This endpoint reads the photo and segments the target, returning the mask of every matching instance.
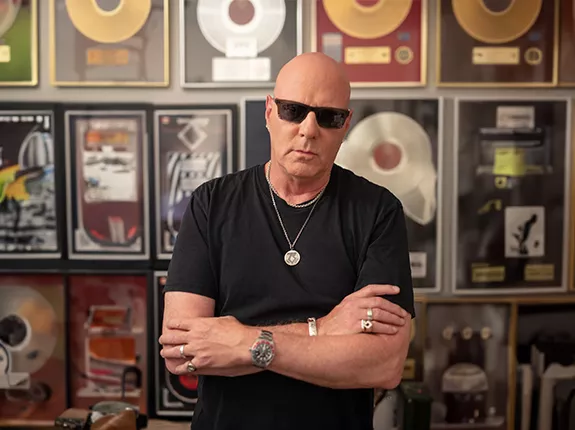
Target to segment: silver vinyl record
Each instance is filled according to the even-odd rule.
[[[228,39],[251,39],[255,41],[258,53],[264,51],[274,43],[281,33],[284,26],[286,15],[285,0],[198,0],[197,11],[197,18],[200,29],[205,38],[214,48],[223,53],[227,51]]]
[[[21,5],[21,0],[0,0],[0,37],[4,36],[4,35],[12,26],[19,12]]]
[[[434,217],[436,207],[435,188],[437,176],[433,162],[431,141],[423,128],[414,120],[406,115],[394,112],[381,112],[369,116],[358,122],[350,131],[347,138],[342,144],[336,159],[337,164],[374,183],[387,188],[402,202],[406,214],[412,219],[422,225],[429,223]]]
[[[58,326],[56,312],[47,299],[34,289],[24,286],[10,286],[0,288],[0,346],[3,346],[10,358],[10,371],[27,373],[31,374],[42,368],[53,352],[58,340]]]

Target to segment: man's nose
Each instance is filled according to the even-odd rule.
[[[300,125],[300,135],[308,139],[314,139],[318,136],[319,132],[319,126],[317,122],[315,112],[309,112],[305,119],[304,119]]]

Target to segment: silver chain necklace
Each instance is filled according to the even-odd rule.
[[[289,237],[284,225],[275,201],[274,192],[275,191],[272,186],[269,178],[271,166],[271,162],[268,167],[266,177],[269,187],[273,206],[286,239],[289,245],[290,249],[285,253],[284,258],[285,263],[290,266],[295,266],[300,262],[301,256],[298,251],[294,249],[296,243],[308,222],[316,206],[324,192],[326,187],[323,188],[318,195],[310,203],[305,206],[298,206],[301,207],[305,207],[314,204],[306,219],[293,242],[290,241]]]
[[[305,208],[310,206],[316,203],[322,195],[323,189],[318,194],[318,195],[311,200],[305,203],[296,204],[292,204],[286,201],[286,204],[294,208]],[[269,171],[271,168],[271,164],[270,164],[267,172],[266,179],[271,189],[276,196],[280,197],[278,192],[275,189],[271,183],[270,179],[269,178]]]

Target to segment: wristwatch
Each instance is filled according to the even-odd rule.
[[[275,356],[275,345],[273,340],[273,336],[271,332],[267,330],[262,330],[260,334],[250,349],[251,354],[252,362],[256,367],[265,368],[269,366]]]

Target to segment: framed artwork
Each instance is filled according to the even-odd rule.
[[[270,139],[268,130],[266,129],[265,110],[265,105],[266,101],[265,97],[246,97],[242,99],[241,121],[242,133],[240,142],[239,165],[240,170],[264,164],[270,160]]]

